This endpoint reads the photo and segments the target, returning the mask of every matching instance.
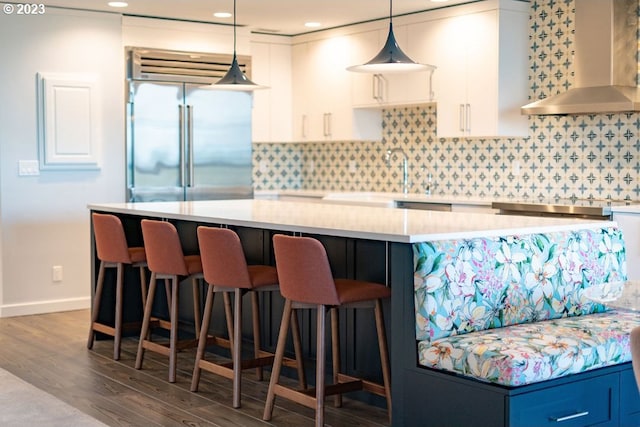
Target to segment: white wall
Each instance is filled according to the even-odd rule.
[[[229,26],[127,17],[114,13],[98,13],[47,7],[46,14],[23,16],[0,13],[0,197],[0,317],[50,312],[89,307],[92,278],[90,268],[90,225],[87,204],[125,201],[125,46],[151,47],[200,52],[233,53],[233,28]],[[38,160],[36,77],[38,72],[51,73],[87,73],[97,75],[101,86],[101,169],[97,171],[59,171],[41,170],[39,176],[18,176],[18,160]],[[251,54],[250,35],[246,29],[238,28],[237,54]],[[63,267],[63,282],[52,282],[52,268],[55,264]]]
[[[121,32],[121,16],[116,14],[95,13],[47,8],[46,14],[25,16],[0,14],[0,55],[3,59],[0,68],[0,99],[2,103],[0,116],[0,259],[0,317],[89,307],[90,278],[88,202],[124,201],[124,61]],[[97,75],[101,86],[101,113],[102,169],[98,171],[41,171],[39,176],[28,177],[18,176],[18,160],[38,160],[36,97],[36,76],[37,72],[76,73],[91,73]],[[52,268],[55,264],[63,267],[63,281],[52,282]]]

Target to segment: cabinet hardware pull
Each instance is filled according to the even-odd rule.
[[[302,138],[306,138],[307,136],[307,115],[303,113],[302,117],[301,130]]]
[[[466,116],[465,120],[466,124],[466,131],[469,132],[470,132],[471,125],[470,104],[466,104]]]
[[[589,411],[582,411],[584,412],[579,412],[574,414],[560,417],[551,417],[550,420],[556,422],[562,422],[589,415]]]
[[[373,74],[372,77],[372,95],[373,99],[377,101],[379,98],[379,91],[378,74]]]
[[[324,121],[323,125],[324,129],[324,136],[327,137],[331,136],[331,117],[332,113],[324,113],[324,117],[323,115]]]
[[[459,130],[462,132],[466,131],[465,130],[464,122],[465,110],[464,104],[459,104]]]

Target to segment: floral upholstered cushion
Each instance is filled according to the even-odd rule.
[[[607,228],[514,236],[414,243],[413,247],[414,257],[414,287],[417,340],[430,340],[511,325],[602,312],[605,306],[588,301],[583,291],[590,286],[607,282],[626,280],[626,260],[622,232],[616,228]]]
[[[606,366],[630,361],[629,331],[640,324],[639,313],[612,310],[604,313],[564,318],[512,326],[447,337],[431,341],[425,340],[418,343],[419,362],[422,366],[444,370],[507,386],[517,386],[542,381]]]

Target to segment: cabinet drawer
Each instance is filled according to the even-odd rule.
[[[534,427],[551,426],[573,427],[598,425],[599,426],[616,425],[618,421],[618,375],[613,374],[596,377],[563,385],[540,390],[514,397],[511,403],[511,426],[530,426]]]
[[[632,369],[628,369],[620,373],[620,425],[629,427],[634,426],[640,426],[640,396]]]

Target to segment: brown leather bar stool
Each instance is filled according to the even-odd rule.
[[[390,370],[381,299],[390,297],[391,293],[389,288],[381,284],[357,280],[333,278],[326,251],[319,241],[312,238],[274,235],[273,242],[281,292],[285,299],[285,305],[266,402],[263,419],[267,421],[271,419],[276,394],[316,410],[315,426],[322,426],[324,422],[324,404],[325,396],[336,395],[336,406],[341,406],[341,393],[358,390],[368,391],[386,398],[390,420],[391,415]],[[338,324],[338,308],[358,308],[373,307],[375,311],[376,326],[382,367],[383,385],[346,375],[340,372]],[[317,329],[316,388],[299,391],[278,384],[283,354],[291,316],[298,309],[317,309]],[[328,308],[331,314],[332,323],[331,327],[333,358],[333,385],[325,385],[325,313]]]
[[[200,255],[184,255],[178,233],[174,225],[165,221],[142,219],[141,224],[148,265],[151,275],[148,296],[146,301],[135,366],[136,369],[141,369],[145,350],[149,350],[169,357],[169,382],[176,382],[176,366],[178,350],[196,346],[197,339],[178,341],[178,324],[179,320],[178,305],[178,290],[181,280],[191,279],[193,289],[195,333],[197,338],[200,331],[200,302],[198,286],[198,280],[202,278],[202,266]],[[170,282],[170,306],[169,320],[152,319],[152,312],[157,282],[160,279]],[[169,343],[152,342],[150,332],[152,327],[159,327],[170,331]]]
[[[114,337],[114,360],[119,360],[120,356],[122,330],[130,325],[122,325],[123,298],[124,266],[128,265],[139,269],[142,298],[142,303],[144,307],[147,292],[146,285],[146,256],[144,247],[128,247],[122,223],[116,215],[92,213],[92,218],[97,257],[100,261],[100,265],[93,303],[92,315],[87,348],[92,349],[97,331]],[[115,325],[113,326],[98,322],[106,268],[116,268],[116,274]],[[139,327],[139,323],[131,326]]]
[[[241,404],[241,373],[243,369],[256,368],[257,379],[262,381],[262,367],[273,363],[274,354],[261,350],[260,335],[260,320],[258,292],[279,291],[277,269],[266,265],[247,265],[241,242],[237,234],[230,229],[199,226],[197,232],[205,280],[208,284],[208,287],[198,347],[192,380],[191,391],[197,391],[202,369],[233,380],[233,408],[239,408]],[[227,365],[205,360],[204,356],[208,340],[207,328],[210,321],[214,298],[214,293],[223,292],[225,296],[230,292],[234,293],[233,325],[226,321],[232,347],[232,363]],[[252,359],[242,359],[242,297],[247,293],[251,294],[253,327],[254,355]],[[284,363],[289,366],[296,366],[300,386],[306,389],[306,383],[302,358],[302,350],[297,319],[293,317],[292,322],[296,360],[286,359]]]

